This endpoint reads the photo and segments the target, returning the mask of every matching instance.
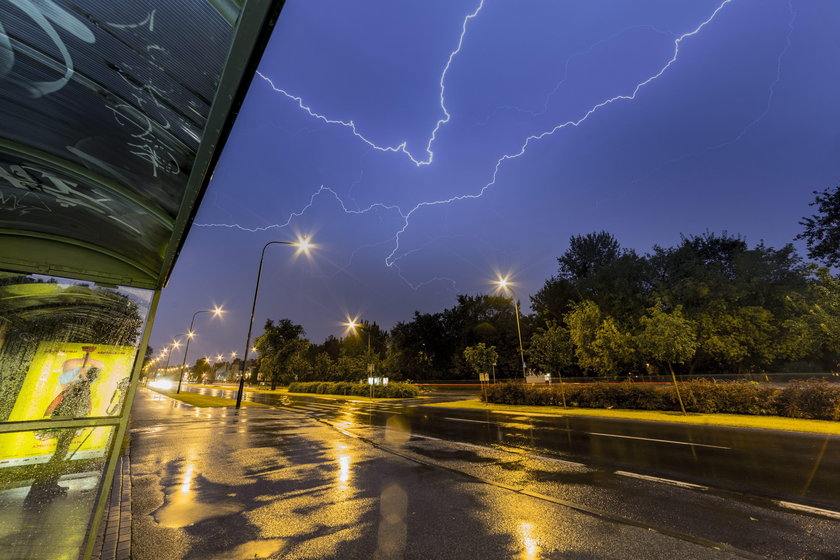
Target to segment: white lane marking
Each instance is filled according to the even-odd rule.
[[[828,517],[836,519],[840,519],[840,512],[805,505],[796,503],[778,500],[774,502],[779,506],[790,509]]]
[[[684,488],[699,490],[708,490],[708,487],[700,485],[669,479],[645,475],[624,471],[615,471],[614,474],[622,476],[635,478],[653,482],[656,482],[668,484]]]
[[[480,423],[489,424],[494,424],[494,422],[476,420],[466,419],[447,417],[443,417],[443,419],[462,422]]]
[[[638,440],[683,445],[721,449],[731,449],[731,447],[722,446],[689,442],[676,441],[632,436],[613,434],[585,432],[590,435]]]

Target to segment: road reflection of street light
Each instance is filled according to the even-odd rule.
[[[298,248],[296,254],[302,254],[309,255],[310,250],[315,247],[308,237],[303,237],[294,242],[288,241],[271,241],[265,244],[262,250],[257,275],[248,330],[245,347],[245,352],[241,362],[239,385],[237,393],[236,408],[240,409],[244,391],[245,370],[249,352],[251,349],[251,337],[254,317],[258,294],[262,269],[266,250],[271,245],[276,244],[294,246]]]
[[[512,288],[512,284],[508,279],[508,277],[500,277],[494,282],[497,286],[497,291],[502,291],[506,294],[510,293],[514,305],[520,354],[522,366],[523,377],[527,382],[526,365],[524,354],[520,323],[520,318],[518,302]]]
[[[215,318],[222,315],[223,309],[217,305],[213,310],[201,310],[197,311],[193,314],[189,329],[186,334],[187,338],[181,369],[179,373],[179,378],[178,387],[176,393],[180,393],[190,342],[195,335],[194,324],[196,316],[203,313],[212,313]]]

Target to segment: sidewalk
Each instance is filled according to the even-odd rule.
[[[728,553],[633,526],[596,517],[507,489],[502,484],[485,484],[448,469],[431,466],[341,432],[304,415],[271,407],[198,409],[145,390],[138,393],[134,408],[131,449],[132,521],[131,558],[135,560],[273,558],[296,559],[372,559],[397,558],[426,559],[575,557],[579,558],[728,558]],[[396,449],[413,441],[410,430],[395,423],[384,429],[385,440]]]

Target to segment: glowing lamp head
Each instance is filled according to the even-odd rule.
[[[302,253],[308,256],[310,252],[314,247],[310,237],[299,237],[295,244],[298,249],[298,253]]]
[[[497,290],[502,291],[506,293],[510,290],[513,284],[509,280],[507,276],[503,277],[499,276],[495,283],[497,287]]]
[[[175,340],[171,345],[173,349],[177,349],[180,348],[181,344],[179,341]]]
[[[223,355],[220,354],[216,356],[216,359],[219,361],[223,360]]]
[[[215,306],[213,310],[214,317],[215,316],[221,316],[221,314],[225,311],[219,306]]]
[[[191,331],[187,333],[187,337],[191,339],[194,338],[195,334],[195,332]]]

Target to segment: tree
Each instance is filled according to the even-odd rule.
[[[528,353],[530,361],[543,371],[560,375],[564,369],[572,365],[575,359],[574,345],[571,339],[569,329],[555,322],[548,322],[544,328],[540,328],[531,337]]]
[[[315,380],[329,381],[334,380],[335,373],[334,370],[334,363],[328,352],[321,352],[313,359],[313,375]]]
[[[195,363],[190,369],[193,378],[197,379],[201,379],[209,374],[211,370],[211,366],[209,362],[206,358],[199,358]]]
[[[613,235],[603,231],[582,236],[571,236],[568,249],[558,259],[559,269],[557,274],[546,281],[542,289],[532,297],[532,304],[540,319],[560,321],[571,309],[574,304],[587,299],[597,303],[603,312],[611,316],[621,324],[636,322],[650,305],[653,281],[649,262],[632,251],[622,249]]]
[[[551,373],[556,373],[560,383],[563,406],[566,407],[565,391],[562,380],[562,373],[563,369],[573,364],[575,356],[573,343],[568,329],[554,322],[549,322],[546,327],[538,330],[531,338],[529,348],[529,359],[542,370]]]
[[[297,353],[306,352],[310,342],[303,338],[305,332],[302,326],[295,324],[288,319],[281,319],[275,324],[270,318],[264,325],[265,332],[257,338],[254,345],[259,353],[258,366],[261,371],[270,375],[271,381],[271,389],[274,390],[281,377],[287,382],[293,378],[289,370],[290,360]]]
[[[612,317],[602,313],[598,305],[594,302],[587,300],[575,305],[572,310],[566,317],[570,337],[575,346],[575,355],[581,368],[594,371],[596,374],[605,376],[615,374],[622,364],[632,361],[633,356],[632,337],[621,329]]]
[[[791,245],[776,249],[759,244],[751,249],[742,237],[707,232],[703,235],[683,237],[679,246],[668,248],[655,247],[649,258],[655,279],[654,294],[670,309],[681,306],[683,315],[696,325],[698,338],[697,352],[689,365],[689,372],[704,371],[762,370],[772,364],[790,344],[785,338],[790,336],[788,330],[778,328],[789,320],[794,310],[789,301],[807,288],[807,270]]]
[[[790,298],[788,303],[794,310],[789,319],[783,324],[783,328],[788,334],[785,340],[788,344],[779,350],[787,359],[798,359],[808,355],[816,357],[824,371],[834,370],[840,358],[840,279],[833,277],[827,268],[813,266],[807,290]]]
[[[473,371],[478,374],[489,374],[491,370],[497,362],[499,356],[496,350],[495,346],[488,347],[482,342],[464,349],[464,358],[466,362]]]
[[[560,270],[560,275],[565,278],[580,279],[590,275],[598,268],[614,261],[622,254],[620,244],[612,234],[605,231],[601,231],[583,235],[575,235],[570,238],[569,247],[565,253],[557,258]]]
[[[805,229],[796,239],[805,240],[808,251],[808,256],[813,259],[821,261],[827,265],[833,267],[840,266],[840,186],[819,191],[814,191],[815,200],[808,205],[816,206],[818,211],[810,217],[805,217],[799,222]]]
[[[697,348],[697,337],[694,324],[683,316],[681,307],[677,307],[668,313],[664,310],[661,303],[657,304],[649,310],[649,314],[640,318],[642,329],[637,338],[637,343],[639,350],[645,358],[654,361],[665,363],[670,371],[683,415],[686,413],[673,367],[674,363],[685,363],[692,358]]]

